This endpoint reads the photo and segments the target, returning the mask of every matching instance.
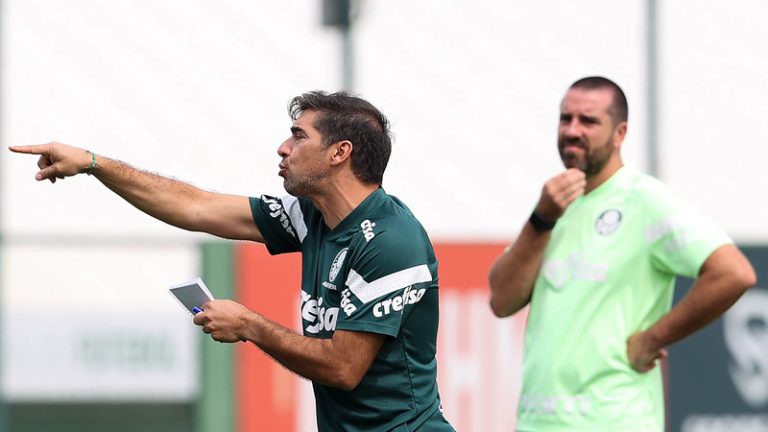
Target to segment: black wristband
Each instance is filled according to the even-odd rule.
[[[535,212],[537,211],[533,211],[529,217],[529,221],[535,230],[539,232],[543,232],[552,230],[557,222],[552,222],[544,219]]]

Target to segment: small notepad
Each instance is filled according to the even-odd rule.
[[[194,307],[195,308],[201,309],[203,304],[214,299],[203,280],[199,277],[190,281],[174,285],[168,289],[190,313],[195,315]]]

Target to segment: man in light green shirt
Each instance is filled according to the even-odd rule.
[[[566,170],[545,183],[539,201],[515,242],[499,256],[490,271],[491,307],[498,317],[510,316],[530,303],[526,334],[522,387],[518,410],[517,431],[627,432],[664,431],[663,379],[655,363],[665,355],[667,346],[685,337],[717,318],[757,281],[753,268],[727,236],[695,213],[665,185],[651,177],[623,165],[620,149],[627,130],[627,103],[623,91],[609,79],[588,76],[572,84],[561,103],[558,149]],[[696,278],[696,282],[680,303],[671,309],[675,275]]]

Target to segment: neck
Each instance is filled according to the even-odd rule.
[[[372,193],[380,187],[375,184],[364,184],[355,179],[340,179],[331,181],[325,191],[310,198],[318,209],[322,215],[325,223],[330,229],[334,229],[343,220]]]
[[[586,179],[587,183],[585,189],[585,194],[589,193],[604,183],[614,175],[623,165],[620,159],[615,159],[610,161],[600,172]]]

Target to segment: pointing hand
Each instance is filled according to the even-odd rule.
[[[58,179],[64,179],[65,177],[72,176],[88,171],[91,167],[94,161],[94,155],[89,151],[64,144],[56,142],[52,142],[47,144],[22,146],[11,146],[8,150],[17,153],[41,155],[38,161],[38,166],[41,170],[35,175],[36,180],[41,181],[47,179],[54,183]]]

